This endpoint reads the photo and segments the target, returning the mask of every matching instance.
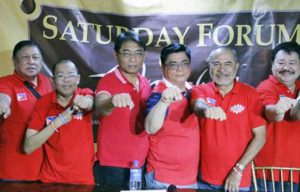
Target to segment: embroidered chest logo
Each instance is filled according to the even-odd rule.
[[[212,107],[216,106],[216,100],[208,97],[206,97],[206,103],[207,105]]]
[[[27,96],[26,93],[18,93],[16,94],[17,98],[18,101],[23,101],[27,100]]]
[[[83,112],[80,110],[78,111],[76,111],[73,115],[73,119],[80,120],[82,120],[83,116]]]
[[[233,106],[230,108],[230,111],[236,114],[238,114],[244,111],[245,108],[246,107],[240,104],[237,104]]]

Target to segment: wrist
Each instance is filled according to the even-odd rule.
[[[237,163],[236,162],[235,168],[241,173],[243,173],[244,169],[245,171],[245,166],[243,164]]]

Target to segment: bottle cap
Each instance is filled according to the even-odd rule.
[[[139,161],[138,160],[134,160],[132,166],[134,167],[138,167],[139,165]]]

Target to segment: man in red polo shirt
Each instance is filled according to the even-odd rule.
[[[147,102],[147,110],[148,114],[145,121],[145,126],[146,130],[150,135],[150,147],[147,159],[147,174],[146,176],[147,188],[152,189],[159,189],[168,188],[171,184],[175,185],[179,188],[192,188],[197,189],[197,180],[200,151],[200,137],[198,119],[196,115],[191,110],[189,105],[190,93],[192,86],[187,80],[191,72],[190,64],[191,60],[191,53],[189,49],[182,44],[172,43],[162,49],[160,58],[164,77],[153,89],[152,93]]]
[[[41,50],[37,44],[29,40],[25,40],[17,43],[14,48],[12,57],[15,69],[13,74],[0,78],[0,180],[7,181],[32,181],[36,180],[41,167],[42,159],[42,150],[38,150],[30,155],[27,155],[23,152],[22,147],[24,136],[28,121],[33,111],[34,105],[39,97],[52,90],[51,84],[48,78],[40,73],[43,61]]]
[[[24,147],[24,151],[29,154],[43,147],[44,151],[44,158],[42,167],[39,178],[42,182],[80,184],[94,184],[93,171],[93,166],[94,154],[92,130],[92,121],[93,95],[93,91],[89,89],[84,89],[76,88],[80,80],[80,76],[74,63],[69,60],[61,60],[53,68],[54,81],[56,90],[44,96],[38,101],[27,128],[25,138]]]
[[[261,149],[265,142],[265,121],[262,115],[262,104],[255,89],[241,82],[235,81],[236,74],[239,66],[237,59],[236,52],[230,48],[226,47],[220,47],[211,52],[209,59],[209,63],[210,75],[213,81],[209,83],[200,85],[193,89],[191,101],[195,112],[200,118],[201,138],[200,176],[199,189],[206,189],[223,190],[233,192],[250,190],[251,174],[251,166],[248,165]]]
[[[96,163],[94,171],[96,183],[102,185],[108,185],[128,189],[129,179],[129,169],[134,160],[139,160],[139,167],[144,165],[148,150],[149,144],[147,133],[144,130],[144,111],[147,97],[150,95],[151,90],[150,85],[148,80],[138,73],[143,64],[145,55],[146,47],[144,43],[138,35],[132,31],[127,31],[118,36],[115,43],[115,55],[119,66],[112,72],[103,77],[99,82],[96,89],[96,100],[95,98],[96,110],[100,113],[99,120],[100,122],[98,132],[98,148],[97,155],[99,162]]]
[[[300,135],[300,81],[298,79],[300,75],[300,50],[299,45],[295,42],[284,42],[275,47],[272,53],[272,71],[273,75],[270,75],[268,79],[260,83],[257,89],[265,107],[265,115],[268,121],[267,130],[267,140],[266,144],[255,160],[256,166],[264,166],[291,167],[300,168],[300,148],[298,147]],[[275,180],[278,181],[275,185],[277,192],[281,190],[279,171],[275,171],[274,176]],[[294,182],[299,183],[299,173],[295,172],[294,175]],[[258,182],[258,187],[264,190],[264,186],[263,182]],[[290,190],[290,182],[285,183],[286,190]],[[299,184],[294,184],[294,191],[298,191]],[[290,175],[284,175],[284,180],[288,181]],[[271,189],[272,184],[268,181],[269,189]],[[258,173],[257,178],[262,178],[262,175]],[[269,173],[267,173],[270,180],[271,180]]]

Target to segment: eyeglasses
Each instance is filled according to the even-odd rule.
[[[172,62],[164,65],[169,69],[172,70],[178,70],[179,68],[184,69],[188,68],[190,65],[191,64],[187,61],[185,61],[180,63],[174,62]]]
[[[69,80],[73,81],[74,80],[79,76],[76,74],[64,75],[60,74],[55,76],[54,75],[54,79],[59,80],[57,81]]]
[[[20,60],[26,62],[26,61],[30,61],[31,57],[33,59],[31,60],[38,61],[41,59],[41,55],[34,54],[36,55],[26,55],[20,56]]]
[[[124,57],[126,59],[130,59],[132,57],[140,59],[141,58],[145,55],[145,52],[117,52]]]

